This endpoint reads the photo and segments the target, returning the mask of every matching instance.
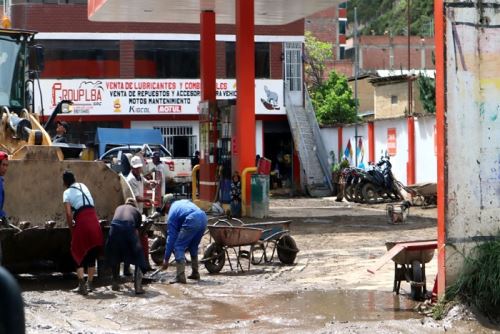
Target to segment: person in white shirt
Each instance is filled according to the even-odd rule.
[[[169,180],[169,170],[166,164],[161,161],[159,152],[154,152],[152,158],[152,162],[151,174],[149,174],[153,177],[154,176],[156,172],[155,180],[160,183],[161,187],[160,192],[161,192],[159,198],[161,198],[165,195],[166,189],[166,184]],[[161,203],[158,204],[161,205]]]
[[[130,186],[135,197],[137,204],[137,208],[141,214],[143,213],[144,203],[153,204],[152,200],[144,196],[144,186],[145,182],[149,186],[153,186],[157,183],[152,180],[150,181],[144,178],[142,174],[143,158],[139,156],[133,156],[130,161],[131,166],[131,170],[129,174],[126,179]],[[147,235],[141,235],[140,238],[144,253],[146,261],[146,271],[151,270],[151,266],[149,260],[149,248],[148,239]],[[124,264],[124,275],[131,275],[130,269],[128,264]]]

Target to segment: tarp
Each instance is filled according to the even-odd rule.
[[[114,145],[118,146],[125,145],[135,145],[150,144],[163,145],[163,138],[160,129],[139,129],[131,128],[133,129],[113,128],[97,128],[95,139],[95,144],[97,144],[99,152],[98,156],[101,156],[105,153],[107,145]]]

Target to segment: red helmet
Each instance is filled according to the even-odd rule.
[[[4,160],[8,160],[8,154],[2,151],[0,151],[0,161]]]

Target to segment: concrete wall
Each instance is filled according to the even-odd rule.
[[[396,129],[396,154],[391,157],[391,162],[393,166],[393,172],[396,178],[407,185],[408,140],[406,117],[398,119],[377,120],[374,122],[375,142],[375,161],[379,160],[381,156],[385,154],[388,149],[387,146],[388,129],[392,128]],[[437,159],[435,149],[435,117],[431,116],[416,118],[415,125],[416,165],[416,183],[431,182],[437,182]],[[349,139],[355,153],[354,138],[355,129],[354,125],[343,126],[342,147],[340,153],[338,149],[338,127],[326,128],[321,128],[321,135],[327,152],[334,151],[337,158],[343,155]],[[368,149],[369,145],[367,124],[359,124],[357,128],[358,136],[361,136],[364,155],[363,161],[366,166],[369,160]],[[349,160],[354,167],[354,157]],[[361,160],[361,152],[358,158],[358,165]]]
[[[375,114],[376,119],[392,118],[404,115],[408,108],[408,81],[402,81],[400,82],[395,82],[384,84],[379,84],[375,86],[374,102]],[[423,113],[423,109],[417,84],[414,79],[412,82],[412,95],[413,97],[412,112],[419,114]],[[392,95],[397,97],[396,103],[392,103]]]
[[[357,86],[358,94],[359,106],[358,113],[370,112],[374,112],[374,93],[375,89],[373,85],[369,81],[372,77],[366,77],[357,80]],[[351,78],[348,83],[352,90],[354,95],[355,81]]]
[[[371,70],[384,69],[392,69],[396,71],[408,68],[408,40],[407,36],[360,36],[359,45],[360,43],[360,68],[363,73]],[[434,64],[431,57],[434,50],[434,41],[432,37],[426,37],[412,36],[410,40],[410,67],[414,69],[434,69]],[[348,43],[352,44],[352,38]]]
[[[445,8],[446,38],[445,42],[446,52],[446,135],[446,202],[445,234],[446,242],[446,281],[447,285],[454,281],[463,267],[463,255],[468,255],[472,247],[492,236],[498,236],[500,224],[500,12],[494,1],[487,2],[490,6],[478,6],[479,1],[469,2],[470,6],[464,6],[463,2],[449,1]]]
[[[375,87],[375,108],[376,112],[375,116],[377,119],[390,118],[397,117],[405,114],[405,110],[407,109],[408,93],[408,86],[407,82],[398,82],[393,84],[382,85]],[[392,100],[392,97],[395,97],[395,101]]]

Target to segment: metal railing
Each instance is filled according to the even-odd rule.
[[[333,186],[332,182],[330,166],[328,160],[328,156],[327,151],[324,146],[323,140],[321,136],[319,127],[311,100],[308,92],[306,87],[304,87],[305,105],[305,109],[309,124],[310,124],[312,131],[315,144],[315,150],[322,169],[324,174],[325,180],[330,190],[333,192]]]
[[[299,153],[299,159],[304,170],[310,170],[310,163],[309,152],[305,144],[304,139],[300,130],[300,123],[298,119],[296,105],[295,107],[291,101],[290,93],[287,84],[285,87],[285,102],[287,117],[290,127],[292,131],[292,137],[294,141],[294,145],[296,146]]]

